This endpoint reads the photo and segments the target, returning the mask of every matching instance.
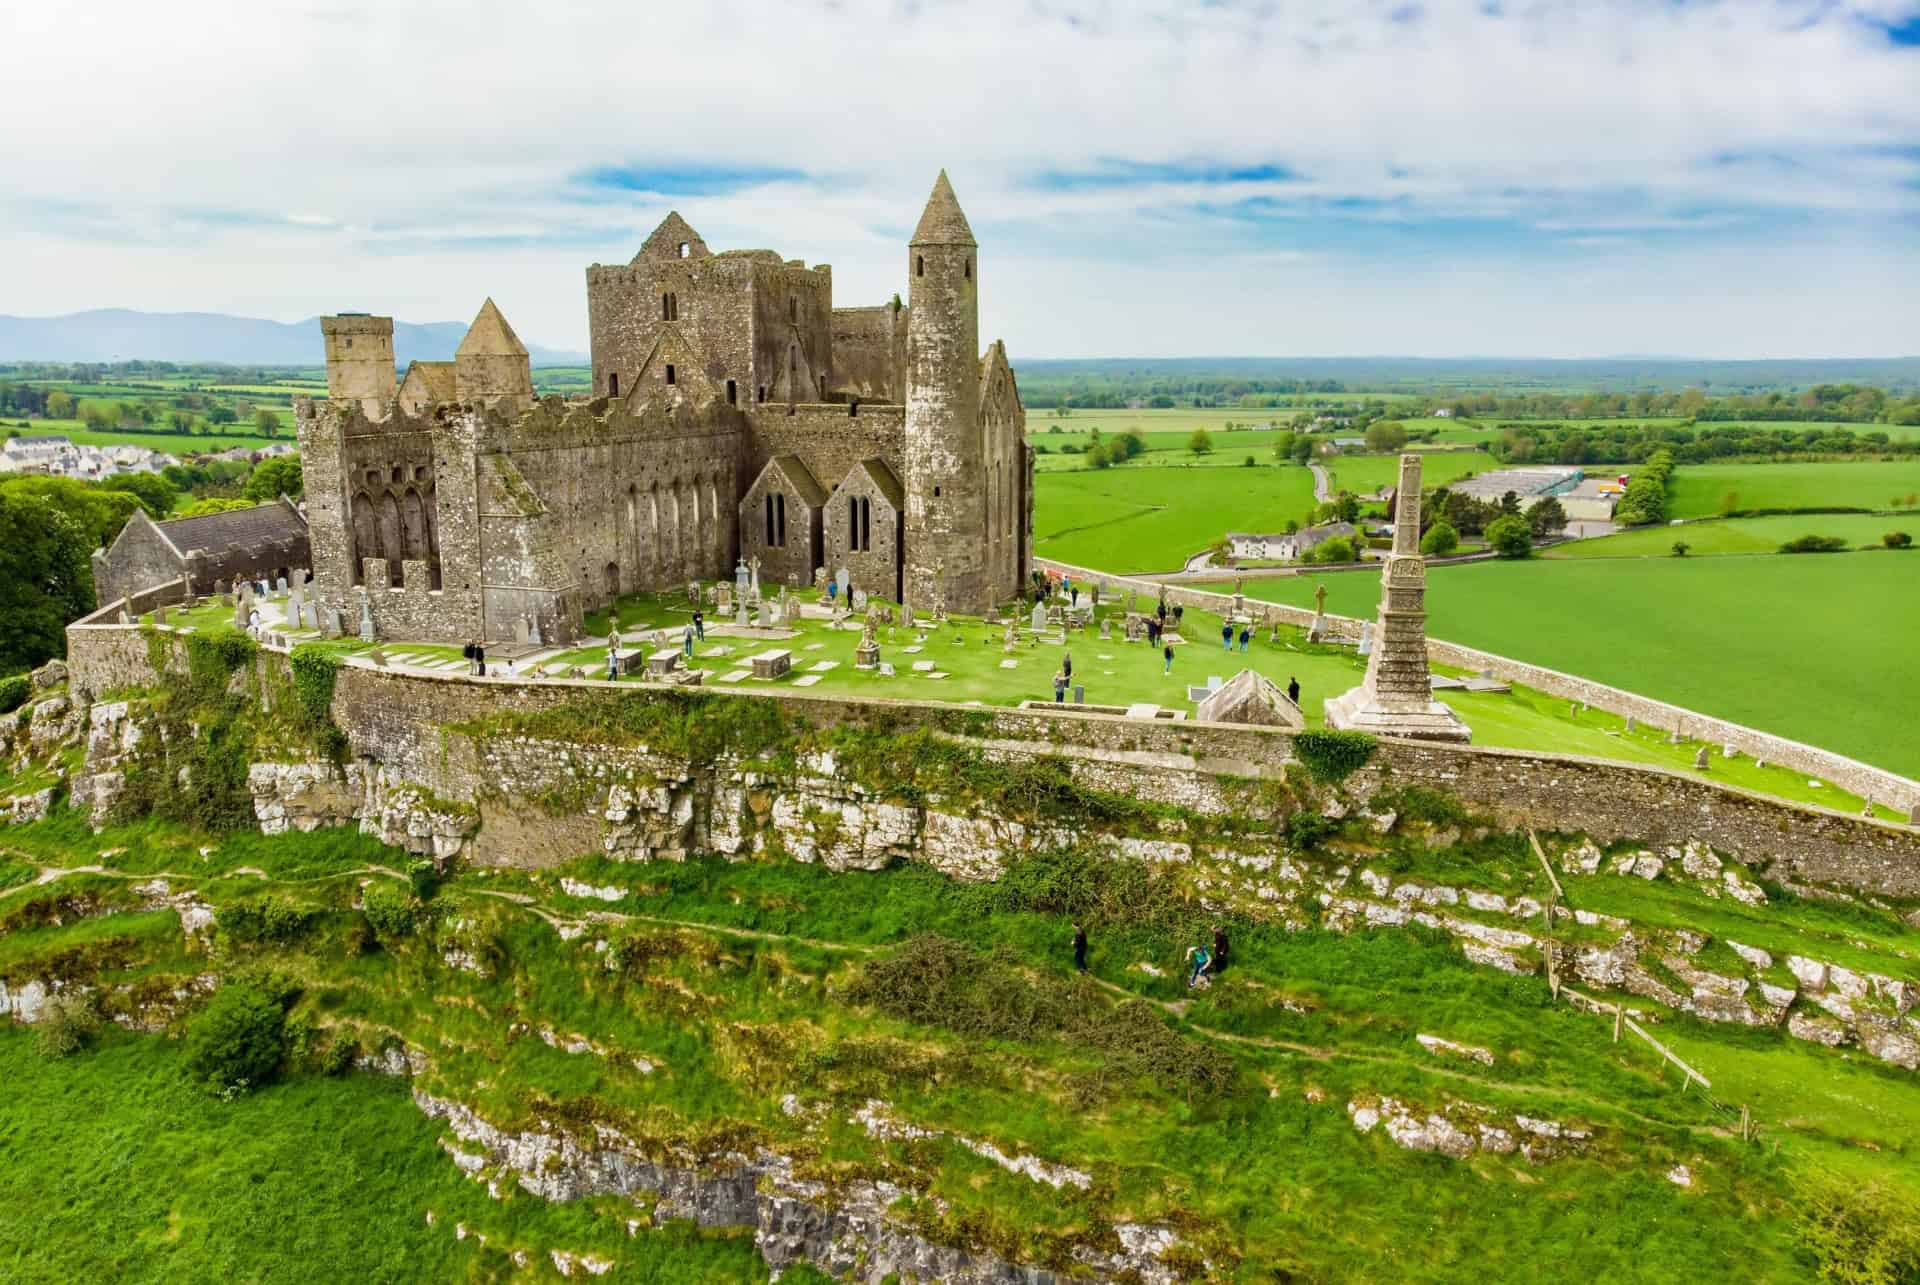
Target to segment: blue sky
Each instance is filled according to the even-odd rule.
[[[982,245],[983,335],[1005,337],[1017,356],[1260,354],[1597,355],[1650,352],[1725,357],[1920,353],[1920,0],[1373,3],[1368,0],[1185,0],[1150,6],[1070,0],[822,0],[638,8],[615,0],[556,0],[546,4],[179,1],[159,8],[119,3],[8,6],[0,20],[13,100],[43,105],[0,130],[0,313],[43,314],[106,306],[235,312],[289,320],[349,308],[424,320],[467,318],[491,294],[526,338],[551,346],[585,346],[584,266],[626,260],[665,211],[678,208],[715,248],[762,247],[833,266],[837,303],[874,303],[905,287],[905,241],[936,170],[947,167]]]

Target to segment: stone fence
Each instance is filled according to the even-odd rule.
[[[102,604],[92,613],[77,620],[68,626],[69,630],[101,626],[118,627],[117,612],[126,604],[132,616],[137,617],[161,606],[169,606],[187,601],[190,595],[187,578],[183,576]]]
[[[1920,806],[1920,782],[1836,753],[1573,675],[1429,637],[1427,647],[1430,661],[1496,677],[1715,745],[1728,746],[1757,759],[1789,767],[1889,807],[1910,812]],[[1161,590],[1161,582],[1108,574],[1048,559],[1035,558],[1036,565],[1080,578],[1135,589],[1150,600]],[[1231,607],[1232,595],[1180,585],[1166,585],[1168,602],[1222,614]],[[1313,623],[1313,610],[1249,598],[1248,605],[1304,628]],[[1348,641],[1359,639],[1362,621],[1328,614],[1325,627],[1333,637]]]
[[[456,805],[474,805],[501,791],[528,797],[576,792],[582,783],[632,770],[634,751],[515,736],[480,745],[448,728],[503,712],[532,713],[583,701],[775,700],[789,717],[817,727],[852,725],[898,734],[922,727],[964,737],[1001,758],[1059,757],[1082,786],[1214,813],[1228,809],[1227,784],[1279,776],[1294,757],[1293,734],[1277,728],[1122,718],[1086,712],[959,707],[936,702],[827,696],[787,688],[694,695],[585,681],[501,679],[395,670],[353,655],[339,669],[332,711],[366,774],[376,769],[393,784],[416,786]],[[1370,763],[1347,783],[1354,795],[1417,784],[1447,792],[1503,825],[1584,832],[1603,843],[1624,838],[1665,845],[1700,839],[1783,878],[1813,880],[1900,896],[1920,896],[1920,830],[1779,801],[1683,773],[1564,755],[1383,740]],[[92,627],[71,632],[69,664],[76,692],[94,693],[153,681],[144,632],[136,627]],[[534,808],[501,808],[486,814],[485,828],[550,860],[596,846],[616,809],[604,796],[565,818]],[[683,797],[736,788],[738,783],[693,781]],[[262,665],[286,664],[278,654],[264,654]],[[809,787],[829,798],[832,786]]]

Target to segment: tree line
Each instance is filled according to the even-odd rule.
[[[1603,425],[1547,423],[1503,424],[1501,437],[1487,444],[1489,452],[1504,464],[1551,463],[1570,465],[1643,462],[1664,450],[1678,463],[1694,464],[1739,457],[1777,457],[1873,454],[1920,454],[1920,438],[1896,439],[1883,430],[1859,430],[1823,426],[1797,430],[1769,425],[1716,424],[1711,422],[1674,425],[1624,423]]]

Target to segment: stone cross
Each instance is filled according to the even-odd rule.
[[[737,562],[735,573],[735,588],[736,596],[743,599],[747,596],[750,572],[745,562],[743,558]]]
[[[751,575],[749,587],[751,594],[757,599],[760,592],[760,583],[759,574],[762,563],[760,557],[756,556],[750,560],[749,566]]]
[[[1395,526],[1393,540],[1393,553],[1403,555],[1414,555],[1419,553],[1421,502],[1421,463],[1418,455],[1410,453],[1401,456],[1398,487],[1395,493]]]
[[[363,588],[361,595],[361,612],[360,635],[361,640],[370,643],[379,641],[371,607],[371,600]]]
[[[1316,603],[1316,615],[1324,615],[1324,603],[1327,592],[1324,583],[1317,585],[1313,596]]]

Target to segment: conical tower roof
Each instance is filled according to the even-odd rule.
[[[910,243],[914,245],[933,244],[976,246],[976,242],[955,195],[945,170],[941,169]]]
[[[528,351],[489,296],[483,305],[457,349],[456,357],[477,356],[506,356],[529,357]]]

